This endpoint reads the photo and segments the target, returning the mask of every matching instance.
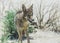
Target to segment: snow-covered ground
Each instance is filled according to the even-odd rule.
[[[29,35],[31,39],[30,38],[30,43],[60,43],[60,34],[58,33],[57,33],[50,31],[43,31],[38,29],[37,32],[34,32],[30,34]],[[15,40],[13,40],[8,42],[12,43],[17,43],[17,41]],[[26,39],[22,41],[24,42],[22,43],[27,43],[27,39]]]
[[[37,30],[37,32],[35,33],[30,34],[30,37],[34,38],[31,40],[31,43],[60,43],[60,34],[53,32],[49,31],[45,31]],[[25,39],[24,43],[26,41]]]

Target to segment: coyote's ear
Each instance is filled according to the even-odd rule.
[[[33,11],[33,3],[27,10],[31,12]]]
[[[22,4],[22,11],[25,12],[26,10],[26,8],[24,4]]]

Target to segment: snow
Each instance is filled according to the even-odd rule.
[[[34,38],[30,40],[30,43],[60,43],[60,34],[58,34],[54,32],[48,31],[43,31],[39,30],[35,33],[31,33],[30,36],[30,37]],[[22,42],[25,43],[27,41],[25,40]]]

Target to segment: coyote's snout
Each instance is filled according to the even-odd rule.
[[[16,14],[15,18],[14,19],[19,37],[19,40],[21,40],[21,43],[22,43],[22,37],[24,32],[27,35],[27,41],[28,41],[28,43],[30,43],[30,41],[29,41],[29,36],[28,36],[28,33],[27,30],[28,30],[28,25],[29,25],[29,22],[32,22],[33,21],[32,16],[33,16],[33,5],[30,6],[28,9],[25,6],[24,4],[22,4],[22,11],[19,11]],[[28,21],[29,21],[29,22]]]

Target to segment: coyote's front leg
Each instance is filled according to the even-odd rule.
[[[28,28],[26,32],[27,38],[27,43],[30,43],[29,35],[28,30]]]
[[[21,43],[22,43],[22,30],[20,33],[20,39]]]

